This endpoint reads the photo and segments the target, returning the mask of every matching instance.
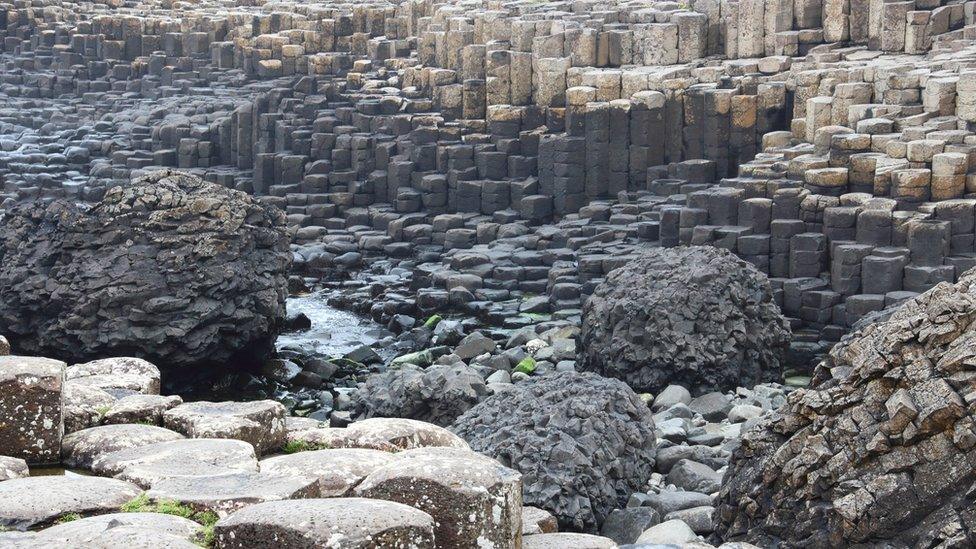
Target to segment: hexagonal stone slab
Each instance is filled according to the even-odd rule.
[[[113,357],[70,366],[66,371],[67,379],[75,383],[101,388],[118,398],[134,394],[159,394],[160,388],[160,372],[156,366],[145,360],[132,357]]]
[[[79,384],[69,381],[64,384],[63,412],[65,433],[70,433],[99,425],[102,421],[103,415],[117,400],[114,396],[97,387]]]
[[[163,413],[183,403],[182,398],[175,395],[170,396],[137,394],[125,397],[118,400],[106,411],[102,419],[102,424],[149,423],[156,425],[163,425]]]
[[[200,511],[213,511],[222,516],[252,504],[290,499],[303,499],[319,497],[319,487],[317,479],[311,476],[290,476],[258,472],[243,472],[203,477],[165,479],[155,483],[147,493],[150,499],[156,501],[172,500],[186,504]]]
[[[47,464],[57,462],[60,457],[60,446],[64,428],[62,412],[62,392],[65,364],[59,361],[38,357],[0,356],[0,447],[4,454],[23,459],[29,463]]]
[[[462,439],[446,429],[432,424],[414,420],[397,418],[371,418],[351,424],[346,428],[345,438],[367,447],[391,446],[395,449],[401,450],[425,447],[452,447],[469,449],[468,444]]]
[[[147,488],[162,480],[174,478],[200,477],[241,472],[257,472],[258,464],[253,447],[248,442],[226,439],[184,439],[141,446],[100,455],[92,462],[92,470],[98,474],[126,479]]]
[[[556,533],[558,529],[558,524],[556,518],[548,511],[532,506],[523,506],[522,513],[522,530],[523,536],[537,534]]]
[[[22,459],[6,456],[0,456],[0,481],[8,480],[16,478],[23,478],[29,476],[29,470],[26,461]]]
[[[285,440],[285,408],[279,402],[268,400],[245,402],[194,402],[182,404],[163,413],[164,426],[192,438],[230,438],[250,442],[259,454],[283,447]]]
[[[69,467],[83,468],[90,469],[94,460],[101,455],[121,450],[139,447],[157,443],[184,439],[183,435],[170,430],[155,426],[136,424],[106,425],[81,430],[65,436],[62,443],[62,462]]]
[[[222,548],[273,547],[277,549],[291,549],[315,547],[340,547],[349,549],[386,547],[428,549],[434,547],[434,518],[420,510],[394,502],[357,498],[290,500],[257,504],[245,508],[219,521],[215,526],[216,546]]]
[[[522,549],[564,549],[568,548],[579,549],[614,549],[618,546],[612,539],[596,535],[577,533],[549,533],[525,536],[522,541]]]
[[[83,515],[103,513],[117,510],[125,503],[141,493],[139,487],[131,483],[115,479],[74,475],[59,476],[44,476],[13,479],[0,483],[0,526],[22,530],[49,523],[71,512]]]
[[[399,459],[374,471],[363,480],[354,492],[357,496],[400,502],[420,509],[431,515],[437,523],[435,536],[440,547],[475,547],[485,544],[497,548],[518,547],[521,539],[522,484],[520,474],[486,457],[459,449],[449,448],[440,453],[433,447],[403,452]]]
[[[106,532],[119,528],[130,529],[163,536],[174,536],[188,542],[193,541],[202,530],[202,526],[194,521],[182,517],[159,513],[138,513],[112,513],[84,518],[52,526],[39,532],[35,541],[51,547],[64,546],[71,544],[84,545],[86,540],[101,541]]]
[[[267,458],[260,462],[261,472],[274,473],[284,475],[308,475],[317,479],[321,497],[345,497],[371,472],[397,459],[396,454],[370,449],[327,449],[321,450],[300,452],[292,454]]]

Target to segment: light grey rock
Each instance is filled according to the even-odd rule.
[[[112,513],[83,518],[55,525],[38,532],[37,540],[52,546],[81,546],[87,543],[99,543],[104,547],[106,540],[105,535],[118,528],[140,531],[147,535],[173,536],[189,542],[194,541],[201,532],[203,526],[193,521],[182,517],[159,513],[130,512],[126,513]]]
[[[242,402],[210,402],[202,401],[185,403],[164,412],[163,417],[165,427],[192,438],[232,438],[250,443],[259,454],[280,448],[285,444],[285,407],[276,401],[268,400]]]
[[[126,424],[122,425],[107,425],[89,428],[66,435],[62,444],[62,460],[65,465],[72,467],[89,469],[99,456],[120,450],[138,447],[156,443],[184,439],[183,435],[160,427],[137,424]]]
[[[715,508],[711,506],[701,506],[682,510],[674,511],[664,517],[665,520],[680,520],[686,524],[697,534],[706,536],[713,531],[713,517]]]
[[[149,423],[156,425],[162,425],[164,412],[183,403],[182,398],[176,395],[169,396],[136,394],[124,397],[115,402],[105,413],[102,419],[102,424]]]
[[[462,339],[453,352],[462,360],[468,360],[485,353],[490,353],[495,351],[497,347],[496,343],[490,338],[478,332],[473,332]]]
[[[101,424],[104,415],[118,399],[98,387],[74,383],[69,381],[64,384],[63,399],[64,429],[66,434],[97,426]]]
[[[138,486],[122,480],[74,475],[59,476],[43,476],[13,479],[0,482],[0,526],[21,530],[49,524],[62,516],[73,513],[84,515],[111,512],[119,509],[123,504],[137,496],[141,491]]]
[[[100,475],[113,476],[131,481],[144,487],[149,487],[162,480],[172,478],[197,477],[240,472],[253,472],[259,469],[253,446],[246,442],[227,439],[184,439],[146,445],[99,455],[92,463],[92,470]]]
[[[152,501],[176,501],[187,505],[199,511],[213,511],[219,516],[225,516],[249,505],[269,501],[312,498],[319,497],[318,480],[312,476],[283,475],[265,472],[240,472],[208,476],[173,478],[164,479],[154,483],[146,493]]]
[[[283,475],[310,476],[317,479],[321,497],[344,497],[350,495],[353,489],[367,476],[375,470],[390,463],[398,458],[397,454],[371,449],[350,449],[340,448],[298,452],[293,454],[266,458],[259,463],[262,472]]]
[[[695,491],[710,494],[718,491],[722,482],[722,476],[706,465],[687,459],[681,459],[673,466],[667,476],[667,482],[687,491]]]
[[[29,471],[28,466],[25,460],[8,456],[0,456],[0,481],[17,478],[21,478],[29,476]]]
[[[522,523],[523,545],[525,536],[530,535],[548,533],[555,533],[558,529],[558,524],[555,517],[549,512],[539,508],[531,506],[523,506],[522,511]]]
[[[666,545],[670,544],[677,545],[694,541],[699,538],[690,527],[681,520],[668,520],[652,527],[646,530],[637,540],[637,544],[657,544]]]
[[[66,377],[70,382],[99,388],[118,398],[132,394],[158,395],[160,390],[160,373],[158,368],[153,364],[143,359],[131,357],[112,357],[69,366],[66,371]]]
[[[616,545],[613,540],[605,537],[590,534],[576,533],[548,533],[546,534],[538,534],[527,536],[523,539],[522,546],[523,549],[562,549],[571,547],[575,549],[614,549]]]
[[[692,399],[690,392],[683,386],[671,384],[665,387],[660,393],[655,396],[652,406],[652,410],[656,412],[667,409],[676,404],[689,404]]]

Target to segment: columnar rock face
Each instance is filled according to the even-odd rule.
[[[970,272],[954,285],[944,283],[903,304],[887,319],[865,327],[838,344],[818,367],[812,388],[795,391],[779,411],[743,437],[741,447],[735,451],[719,497],[715,535],[724,540],[746,540],[761,546],[833,546],[876,545],[927,547],[969,547],[976,543],[971,487],[976,480],[976,417],[972,403],[976,394],[973,333],[976,328],[976,273]]]
[[[766,276],[727,251],[708,247],[651,250],[612,272],[587,301],[583,311],[580,364],[583,369],[622,379],[636,390],[658,392],[671,383],[681,384],[701,393],[780,379],[790,333],[788,325],[776,306]]]
[[[0,356],[0,449],[5,455],[22,459],[33,464],[57,463],[60,458],[61,447],[64,425],[62,405],[65,364],[59,361],[35,357],[9,356]]]
[[[624,506],[630,494],[640,489],[650,477],[654,465],[655,449],[654,423],[647,405],[622,382],[587,373],[579,374],[566,372],[544,376],[537,381],[516,385],[512,390],[490,397],[458,418],[452,429],[469,443],[472,449],[493,457],[523,474],[524,503],[551,511],[563,526],[594,531],[611,510]]]
[[[77,361],[104,356],[136,355],[168,368],[197,364],[244,363],[262,355],[283,321],[287,271],[290,260],[281,212],[256,203],[243,193],[231,191],[186,174],[160,170],[135,182],[132,186],[112,188],[101,201],[87,210],[66,202],[28,204],[9,211],[0,222],[0,328],[20,351],[61,357]]]

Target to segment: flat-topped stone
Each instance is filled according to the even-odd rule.
[[[183,403],[182,398],[176,395],[169,396],[137,394],[124,397],[115,402],[105,413],[102,419],[102,424],[147,423],[162,425],[164,412]]]
[[[100,425],[105,414],[117,400],[114,396],[100,388],[71,382],[65,382],[63,390],[63,409],[65,434]]]
[[[269,400],[243,402],[209,402],[205,401],[184,403],[163,413],[164,426],[192,438],[227,438],[245,441],[253,445],[258,454],[283,447],[285,440],[285,407],[279,403]]]
[[[456,547],[477,546],[479,542],[499,548],[519,546],[521,538],[522,487],[520,474],[482,456],[461,456],[459,449],[449,448],[443,456],[432,449],[425,449],[422,453],[395,461],[374,471],[356,487],[355,492],[358,496],[395,501],[416,507],[430,514],[437,522],[436,538],[439,546]]]
[[[175,501],[186,504],[200,511],[214,511],[221,517],[252,504],[276,500],[314,498],[319,496],[318,480],[312,476],[284,475],[265,472],[241,472],[209,476],[172,478],[164,479],[154,483],[151,489],[147,491],[148,498],[157,501]]]
[[[128,480],[147,488],[162,480],[174,478],[201,477],[240,472],[256,472],[259,466],[252,446],[246,442],[228,439],[186,439],[161,442],[99,455],[92,463],[92,470],[101,475],[113,476]]]
[[[260,461],[261,472],[290,475],[312,476],[317,479],[321,497],[343,497],[348,495],[365,477],[378,468],[388,464],[399,458],[396,454],[370,449],[352,449],[341,448],[299,452],[289,455],[270,457]]]
[[[64,426],[62,411],[62,403],[65,363],[45,358],[8,355],[0,357],[0,449],[4,454],[23,459],[30,463],[44,464],[55,463],[59,460]]]
[[[154,364],[142,359],[133,357],[113,357],[72,365],[66,369],[66,379],[72,382],[100,388],[119,398],[133,394],[151,394],[158,395],[160,391],[160,371]]]
[[[17,478],[21,478],[29,476],[29,471],[28,466],[25,460],[8,456],[0,456],[0,481]]]
[[[184,439],[183,435],[170,430],[154,426],[138,424],[123,424],[119,425],[106,425],[89,428],[66,435],[62,444],[62,462],[69,467],[91,468],[95,459],[102,455],[121,450],[139,447],[157,443]]]
[[[117,479],[71,475],[20,478],[0,482],[0,526],[22,530],[51,523],[66,514],[98,514],[118,510],[123,504],[137,496],[141,491],[137,485]]]
[[[79,546],[97,540],[104,544],[104,535],[112,530],[122,528],[141,531],[150,534],[165,536],[174,536],[189,542],[194,541],[201,532],[202,526],[196,522],[182,517],[160,513],[130,512],[132,513],[112,513],[83,518],[54,525],[39,532],[36,541],[55,546]]]
[[[612,539],[596,535],[579,533],[544,533],[526,536],[522,540],[522,549],[564,549],[568,548],[579,549],[613,549],[618,546]]]
[[[346,430],[347,438],[365,445],[369,444],[374,445],[365,447],[384,446],[389,445],[396,449],[403,450],[422,447],[448,447],[469,448],[466,442],[458,436],[443,428],[432,424],[414,420],[394,418],[372,418],[351,424]]]
[[[339,546],[352,549],[382,547],[428,549],[436,548],[434,534],[435,521],[431,516],[415,508],[395,502],[360,498],[343,498],[339,499],[318,499],[292,500],[262,503],[247,507],[217,522],[215,530],[216,548],[230,548],[273,547],[280,549]]]

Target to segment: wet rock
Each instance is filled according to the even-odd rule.
[[[102,424],[148,423],[155,425],[162,425],[164,412],[183,403],[182,398],[178,396],[144,395],[131,395],[120,399],[111,405],[102,418]]]
[[[94,516],[54,525],[39,532],[36,541],[45,543],[49,546],[96,547],[112,547],[107,540],[118,541],[116,537],[109,538],[106,536],[116,530],[143,532],[147,536],[161,536],[163,540],[168,535],[189,542],[196,540],[202,528],[200,524],[185,518],[168,514],[133,512],[130,513],[112,513]],[[114,547],[149,547],[145,545],[124,545],[118,544]]]
[[[146,445],[99,455],[92,463],[92,470],[100,475],[113,476],[131,481],[144,487],[149,487],[162,480],[172,478],[197,477],[240,472],[258,471],[258,464],[252,445],[244,441],[224,439],[185,439]]]
[[[617,546],[615,542],[608,538],[591,534],[573,533],[544,533],[523,537],[522,549],[561,549],[571,547],[575,549],[613,549]]]
[[[430,515],[412,507],[394,502],[359,498],[315,499],[268,502],[249,506],[219,521],[215,527],[216,546],[222,548],[276,547],[282,549],[295,549],[333,544],[340,540],[344,547],[415,547],[419,549],[430,549],[434,547],[434,520]]]
[[[595,531],[612,509],[623,507],[631,493],[640,490],[650,477],[653,468],[655,449],[654,423],[647,405],[622,382],[587,373],[566,372],[544,376],[535,381],[515,385],[513,390],[492,396],[460,417],[452,428],[471,444],[472,449],[493,457],[523,473],[525,503],[551,511],[563,526]]]
[[[159,170],[128,185],[114,187],[94,206],[86,210],[66,201],[28,203],[8,210],[0,223],[0,331],[14,338],[22,352],[53,356],[80,362],[91,358],[132,354],[171,368],[193,365],[244,364],[263,357],[284,321],[288,266],[291,260],[282,212],[240,193],[183,173]],[[55,313],[40,315],[36,311],[52,311],[49,305],[55,299],[59,306]]]
[[[522,523],[523,545],[524,547],[524,536],[529,535],[549,533],[555,533],[558,529],[558,524],[555,517],[549,512],[539,508],[531,506],[523,506],[522,511]]]
[[[970,456],[976,447],[976,423],[968,404],[976,395],[972,358],[976,352],[973,335],[976,324],[976,273],[970,271],[955,284],[943,283],[901,305],[888,318],[869,325],[842,339],[816,368],[811,387],[790,392],[785,405],[745,433],[733,454],[717,506],[715,537],[725,541],[745,541],[762,546],[771,544],[836,546],[865,544],[959,547],[974,545],[971,485],[976,481],[976,469]]]
[[[396,454],[377,450],[365,449],[350,449],[340,448],[298,452],[290,455],[270,457],[260,461],[261,472],[283,475],[310,476],[317,479],[321,497],[342,497],[350,495],[352,490],[367,476],[375,470],[397,459]]]
[[[462,360],[466,361],[483,354],[493,352],[496,348],[496,343],[490,338],[477,331],[463,338],[454,350],[454,354]]]
[[[274,400],[243,402],[196,402],[184,403],[163,413],[163,420],[166,427],[192,438],[230,438],[245,441],[252,445],[259,454],[283,447],[285,440],[284,406]]]
[[[372,472],[355,488],[357,496],[394,501],[418,508],[432,516],[436,522],[435,536],[440,547],[467,547],[481,545],[518,548],[521,540],[522,478],[517,472],[481,456],[465,455],[467,451],[449,448],[444,453],[432,448],[415,451],[420,453],[395,461]]]
[[[117,401],[116,397],[97,387],[67,382],[63,388],[63,404],[64,426],[65,433],[70,433],[99,425],[103,420],[105,415]]]
[[[213,511],[221,517],[249,505],[269,501],[310,498],[319,497],[318,480],[311,476],[282,475],[265,472],[241,472],[208,476],[163,479],[153,484],[147,495],[152,501],[175,501],[186,504],[199,511]]]
[[[608,538],[619,544],[625,544],[634,543],[645,530],[661,522],[661,516],[651,507],[629,507],[622,509],[616,509],[610,513],[601,528],[601,535]]]
[[[123,424],[121,425],[107,425],[89,428],[66,435],[63,440],[62,447],[62,462],[69,467],[84,468],[91,468],[95,459],[104,454],[126,449],[138,447],[156,443],[184,439],[183,435],[160,427],[137,424]]]
[[[62,394],[65,363],[45,358],[14,356],[0,356],[0,448],[6,455],[23,459],[32,464],[56,463],[59,459],[64,426],[62,411]]]
[[[482,376],[472,368],[461,363],[452,365],[434,365],[425,369],[414,365],[406,364],[370,376],[353,395],[353,408],[360,417],[390,417],[414,419],[442,426],[450,425],[455,419],[488,395],[489,391]]]
[[[622,267],[612,271],[584,304],[579,369],[622,379],[638,391],[656,392],[675,382],[697,394],[780,379],[782,375],[781,363],[790,337],[788,325],[776,306],[766,277],[754,267],[725,250],[709,246],[649,250]]]
[[[68,367],[66,371],[66,378],[69,383],[84,385],[101,389],[118,398],[134,394],[158,395],[160,391],[160,373],[157,367],[151,363],[142,359],[130,357],[117,357],[97,360]]]
[[[697,540],[699,538],[690,527],[682,521],[674,519],[663,522],[648,529],[638,538],[637,543],[642,544],[679,545]]]
[[[22,459],[6,456],[0,456],[0,481],[26,477],[29,476],[29,470],[26,461]]]
[[[141,491],[137,485],[116,479],[71,475],[67,476],[44,476],[12,479],[0,483],[0,526],[22,530],[51,523],[60,517],[72,513],[83,515],[110,512],[119,509],[121,505],[137,496]]]

